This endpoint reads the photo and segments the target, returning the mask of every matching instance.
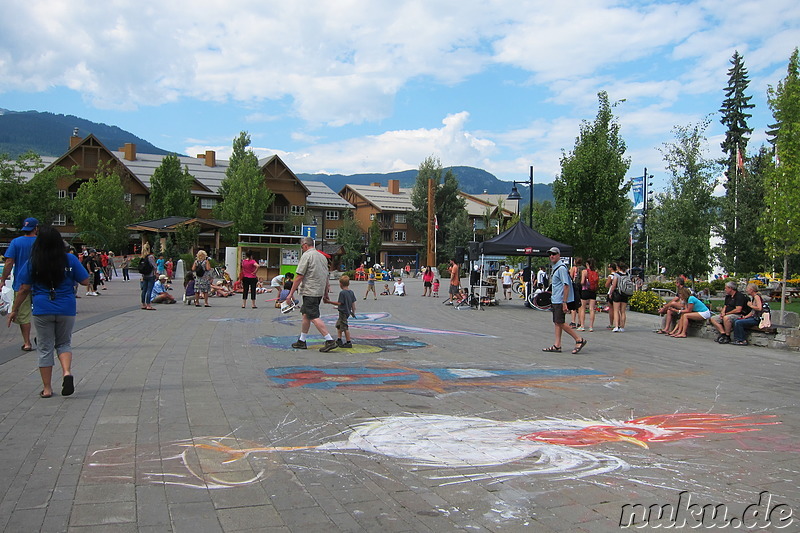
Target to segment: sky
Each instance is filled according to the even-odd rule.
[[[247,131],[259,158],[277,153],[295,173],[341,173],[390,172],[417,168],[430,155],[444,164],[480,167],[505,180],[526,180],[533,164],[537,183],[551,183],[559,173],[561,153],[572,151],[582,121],[592,121],[598,112],[597,92],[607,90],[631,159],[630,177],[654,173],[656,190],[666,186],[668,177],[659,148],[674,139],[673,127],[693,125],[709,117],[707,157],[719,157],[724,132],[719,113],[733,53],[738,49],[748,70],[753,104],[751,152],[766,141],[765,129],[772,119],[766,91],[785,77],[789,56],[800,43],[800,1],[689,0],[677,1],[543,0],[291,0],[164,1],[8,0],[0,10],[0,108],[69,114],[123,128],[163,149],[194,156],[210,148],[225,160],[239,131]]]

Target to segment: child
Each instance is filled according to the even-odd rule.
[[[438,299],[439,293],[440,282],[438,278],[434,280],[432,290],[433,288],[433,297],[437,297]]]
[[[366,294],[365,292],[364,300],[366,300],[368,295],[370,291],[373,292],[374,298],[377,301],[377,293],[375,287],[375,282],[376,278],[375,271],[372,267],[368,272],[367,287]]]
[[[388,284],[384,284],[384,288],[382,292],[379,294],[384,295],[390,295],[389,288]]]
[[[351,316],[355,318],[356,305],[355,307],[356,297],[353,291],[349,289],[350,278],[346,275],[342,275],[339,280],[340,291],[338,299],[338,302],[334,302],[327,298],[324,301],[333,305],[338,308],[339,314],[338,319],[335,325],[338,336],[336,343],[337,347],[346,348],[352,348],[351,336],[349,331],[348,318]],[[345,342],[342,342],[342,335],[344,332]]]
[[[195,295],[195,278],[192,272],[186,274],[184,281],[184,286],[185,290],[183,299],[184,303],[188,305],[192,303]]]

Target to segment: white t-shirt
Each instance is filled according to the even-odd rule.
[[[513,280],[512,273],[509,271],[505,271],[501,273],[502,277],[502,284],[505,285],[511,285]]]
[[[405,292],[405,284],[401,281],[396,281],[394,284],[394,294],[399,295],[403,295]]]

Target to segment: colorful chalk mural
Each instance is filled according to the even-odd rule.
[[[345,452],[378,455],[398,460],[400,466],[425,473],[431,479],[445,485],[487,480],[494,484],[519,476],[548,475],[560,479],[580,478],[629,469],[632,465],[608,451],[613,444],[630,444],[646,449],[655,444],[700,438],[710,435],[760,431],[764,425],[778,424],[771,415],[742,416],[704,413],[681,413],[677,414],[649,416],[623,421],[607,419],[591,420],[553,418],[533,420],[500,421],[477,417],[425,414],[409,414],[372,419],[353,425],[346,439],[314,445],[286,446],[264,446],[232,437],[202,437],[171,442],[163,447],[143,451],[129,447],[101,449],[91,453],[84,476],[95,482],[125,479],[207,489],[223,489],[260,482],[283,463],[290,469],[299,454],[340,453]],[[603,452],[586,448],[605,445]]]
[[[520,391],[529,388],[564,389],[565,384],[593,380],[613,381],[614,377],[594,369],[566,368],[514,370],[471,368],[417,368],[390,362],[384,362],[371,365],[357,366],[299,366],[268,368],[265,373],[280,388],[341,389],[359,391],[401,391],[432,395],[481,388],[501,388]]]
[[[357,313],[355,318],[349,319],[349,325],[351,329],[356,329],[387,332],[402,334],[436,334],[493,338],[495,336],[475,332],[454,330],[442,330],[382,322],[380,322],[391,317],[389,313]],[[273,322],[290,325],[299,325],[302,318],[298,315],[281,315],[272,320]],[[339,314],[332,314],[319,317],[329,326],[334,326]]]

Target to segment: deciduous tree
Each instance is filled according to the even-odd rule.
[[[86,232],[86,239],[88,243],[98,246],[107,246],[111,249],[120,249],[127,245],[130,233],[125,227],[133,221],[133,214],[130,206],[125,200],[124,196],[125,192],[119,175],[115,167],[101,164],[94,177],[81,185],[73,202],[73,215],[78,232]]]
[[[559,225],[556,235],[546,235],[574,246],[575,256],[594,257],[600,261],[624,255],[628,244],[628,217],[632,209],[627,196],[631,184],[626,183],[626,174],[630,165],[630,159],[625,157],[626,145],[621,135],[606,92],[599,92],[599,109],[594,122],[583,121],[573,151],[561,156],[561,172],[554,182],[553,189]]]
[[[709,124],[707,120],[697,125],[674,128],[675,141],[665,144],[662,153],[668,169],[672,175],[668,192],[656,196],[656,206],[652,211],[648,221],[650,237],[651,252],[660,263],[667,266],[670,272],[693,275],[704,275],[710,271],[710,229],[715,222],[716,204],[712,195],[715,184],[714,177],[718,168],[717,164],[703,155],[707,143],[703,133]]]
[[[158,219],[172,216],[187,217],[191,218],[196,216],[197,208],[197,200],[192,196],[191,191],[194,178],[185,167],[181,169],[180,160],[176,155],[172,154],[165,157],[154,173],[151,179],[150,195],[147,207],[147,216],[151,219]]]
[[[68,215],[70,210],[69,199],[59,197],[57,186],[57,179],[73,175],[71,170],[58,166],[46,171],[42,170],[44,165],[40,157],[31,151],[13,161],[0,154],[0,223],[12,227],[19,227],[25,218],[34,217],[44,223],[52,223],[57,215]],[[26,175],[34,174],[29,180]]]
[[[336,242],[343,248],[344,252],[342,259],[343,264],[349,269],[355,269],[358,265],[357,263],[363,254],[364,246],[364,236],[353,216],[352,211],[346,210],[343,214],[342,221],[337,236]]]

